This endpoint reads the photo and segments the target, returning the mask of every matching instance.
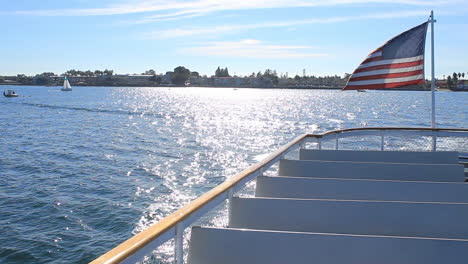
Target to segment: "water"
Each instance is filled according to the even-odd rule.
[[[235,174],[302,133],[317,133],[334,129],[371,126],[428,126],[430,122],[430,92],[414,92],[370,91],[365,93],[316,90],[299,90],[184,88],[75,87],[72,92],[62,92],[56,87],[32,87],[18,86],[12,88],[25,97],[0,99],[0,263],[86,263]],[[437,121],[439,126],[455,128],[468,127],[468,93],[437,92]]]

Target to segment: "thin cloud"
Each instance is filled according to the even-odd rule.
[[[210,27],[200,28],[202,27],[196,28],[188,28],[182,29],[178,28],[166,30],[148,32],[143,34],[143,37],[149,39],[164,39],[182,37],[186,37],[198,35],[208,36],[212,36],[222,34],[222,33],[238,31],[257,28],[262,27],[262,26],[255,24],[250,25],[231,25]]]
[[[184,48],[180,50],[183,53],[194,55],[195,54],[199,56],[209,56],[245,58],[280,59],[302,58],[307,57],[318,57],[329,56],[325,53],[316,53],[309,51],[315,47],[309,46],[285,45],[277,45],[265,44],[258,40],[252,39],[245,39],[247,40],[235,41],[228,41],[210,42],[196,46]]]
[[[209,13],[204,10],[185,10],[183,11],[176,12],[165,14],[158,14],[150,16],[146,16],[146,17],[140,19],[124,21],[127,24],[143,24],[152,22],[163,21],[177,20],[190,18],[195,17],[203,16]]]
[[[181,12],[195,16],[196,14],[203,15],[210,13],[228,10],[261,9],[272,8],[307,7],[346,5],[359,4],[398,4],[416,6],[429,6],[448,5],[462,1],[460,0],[431,1],[423,0],[330,0],[326,1],[320,0],[251,0],[247,1],[229,0],[206,0],[184,1],[179,0],[171,2],[162,0],[141,0],[139,1],[132,1],[125,4],[116,4],[101,8],[73,9],[32,10],[23,10],[13,12],[17,14],[45,16],[101,16],[142,13],[159,12],[163,14],[147,16],[137,22],[139,23],[157,21],[161,19],[161,16],[178,17]],[[180,18],[184,18],[188,16],[180,16]]]
[[[395,12],[373,14],[369,15],[347,16],[312,19],[287,21],[275,22],[277,21],[253,24],[229,25],[209,27],[198,27],[182,28],[154,31],[144,34],[144,38],[155,39],[164,39],[182,37],[197,36],[195,35],[211,36],[254,29],[267,28],[274,28],[287,27],[312,24],[325,24],[346,22],[356,20],[381,19],[388,19],[408,17],[422,17],[429,14],[426,10],[421,10],[419,11]]]

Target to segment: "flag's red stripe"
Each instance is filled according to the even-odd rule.
[[[416,66],[423,64],[423,59],[420,60],[411,62],[401,63],[397,63],[381,65],[373,66],[365,68],[360,69],[356,69],[353,73],[356,73],[370,71],[376,70],[387,69],[402,68]]]
[[[349,81],[354,81],[371,80],[380,79],[393,78],[406,77],[416,75],[423,74],[423,70],[417,70],[415,71],[406,72],[396,73],[383,74],[375,75],[364,76],[360,77],[350,78]]]
[[[370,62],[377,61],[382,59],[382,56],[378,56],[376,57],[364,60],[361,64],[367,63]]]
[[[352,85],[344,87],[343,90],[352,90],[371,89],[380,89],[391,88],[395,88],[412,85],[424,84],[425,80],[421,79],[419,80],[407,81],[405,82],[389,83],[376,84],[368,85]]]

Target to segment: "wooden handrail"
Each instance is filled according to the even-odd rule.
[[[93,261],[90,264],[112,264],[121,262],[155,239],[166,231],[172,228],[198,210],[234,186],[245,178],[261,169],[270,162],[284,153],[289,149],[297,144],[306,138],[308,134],[303,134],[270,155],[260,162],[253,165],[227,180],[221,184],[215,187],[206,193],[165,218],[141,232],[135,235],[124,242]]]
[[[322,134],[304,134],[299,136],[270,155],[263,160],[253,165],[227,180],[165,218],[141,232],[135,235],[98,258],[91,262],[91,264],[112,264],[119,263],[135,253],[167,231],[174,227],[179,223],[204,206],[218,197],[250,175],[258,171],[275,159],[303,140],[308,137],[315,138],[321,138],[331,134],[344,133],[353,131],[374,130],[390,130],[435,131],[453,131],[468,132],[468,129],[425,128],[409,127],[405,128],[389,127],[369,127],[365,128],[355,128],[330,131]]]

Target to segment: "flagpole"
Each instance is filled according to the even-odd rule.
[[[432,106],[431,127],[435,129],[436,124],[435,119],[435,89],[436,83],[435,83],[434,54],[434,22],[436,22],[434,19],[434,15],[432,9],[431,12],[430,20],[431,24],[431,73],[432,77],[431,82],[431,94]]]

